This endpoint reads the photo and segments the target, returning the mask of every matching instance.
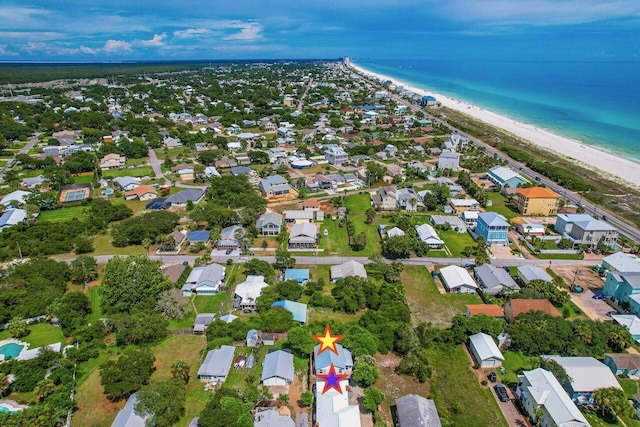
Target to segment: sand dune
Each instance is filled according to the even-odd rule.
[[[468,103],[427,90],[408,85],[391,77],[369,71],[355,64],[351,63],[352,68],[370,76],[374,76],[384,80],[391,80],[396,84],[403,85],[406,90],[412,91],[420,95],[432,95],[444,106],[461,112],[509,132],[540,147],[569,159],[588,169],[595,170],[610,178],[621,180],[635,187],[640,187],[640,164],[573,139],[554,134],[546,130],[529,124],[523,123]]]

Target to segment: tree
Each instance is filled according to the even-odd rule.
[[[143,416],[150,416],[148,424],[158,427],[170,427],[176,424],[184,414],[186,397],[185,384],[180,380],[172,378],[166,378],[154,381],[140,389],[136,394],[138,402],[135,406],[135,412]]]
[[[182,319],[187,311],[187,303],[184,298],[180,289],[175,288],[171,288],[160,293],[158,301],[156,305],[155,310],[161,313],[164,319]]]
[[[147,383],[153,371],[153,365],[156,359],[149,350],[132,348],[124,351],[118,359],[105,362],[100,368],[101,382],[104,388],[104,393],[109,399],[116,400],[127,397]]]
[[[366,218],[366,222],[367,224],[371,224],[375,218],[376,214],[375,208],[371,207],[365,212]]]
[[[103,297],[102,302],[103,313],[131,312],[134,308],[147,309],[153,309],[156,305],[159,296],[162,291],[169,289],[173,286],[166,277],[161,274],[159,262],[150,260],[145,256],[138,255],[125,257],[114,257],[107,263],[101,288]]]
[[[89,253],[94,251],[94,247],[92,241],[88,238],[85,236],[78,236],[77,238],[76,236],[74,247],[75,245],[75,252],[76,254],[80,254]]]
[[[188,383],[190,376],[190,365],[186,361],[182,359],[178,359],[172,364],[171,369],[171,374],[174,379],[180,380]]]
[[[372,412],[376,412],[379,404],[383,402],[386,397],[382,391],[374,387],[369,387],[364,390],[363,404],[365,408]]]
[[[70,265],[71,281],[77,284],[85,284],[95,279],[98,275],[98,268],[96,259],[92,256],[78,256],[78,257],[72,261]]]
[[[296,262],[295,258],[292,257],[289,251],[285,248],[278,248],[276,252],[276,261],[273,267],[279,270],[288,268],[292,268],[295,266]]]
[[[316,341],[312,337],[309,331],[307,328],[299,327],[294,327],[288,331],[287,340],[284,345],[287,348],[291,349],[293,353],[300,357],[308,357],[313,351]]]
[[[359,251],[364,249],[367,243],[367,236],[365,232],[361,232],[353,237],[352,242],[352,246],[355,251]]]
[[[393,259],[405,258],[409,258],[414,247],[414,243],[409,237],[405,235],[406,236],[397,236],[391,237],[383,241],[382,248],[382,252],[383,256]]]
[[[553,374],[560,384],[568,384],[572,382],[572,378],[568,375],[565,369],[558,363],[554,360],[540,357],[539,363],[539,367],[546,370],[551,372]]]
[[[54,392],[55,386],[54,382],[51,379],[47,378],[38,382],[35,387],[33,391],[34,395],[41,401],[48,396]]]
[[[603,416],[608,416],[611,420],[615,420],[619,416],[624,416],[633,417],[635,414],[634,408],[629,403],[623,390],[615,387],[608,387],[608,388],[595,389],[593,396],[594,401],[600,406]]]
[[[300,395],[300,402],[304,407],[308,407],[312,405],[314,400],[314,396],[312,391],[307,390]]]
[[[78,291],[74,292],[69,292],[63,295],[58,304],[55,305],[54,312],[60,323],[65,335],[70,336],[77,330],[85,326],[87,317],[91,312],[90,303],[85,293]]]
[[[10,320],[6,329],[12,337],[17,338],[21,338],[27,336],[30,332],[27,325],[26,321],[22,318],[18,317],[15,317]]]
[[[253,427],[253,421],[251,413],[252,403],[244,403],[241,397],[236,390],[232,388],[223,387],[217,391],[209,401],[201,413],[197,424],[202,427]]]
[[[369,387],[373,385],[379,378],[379,373],[378,369],[375,365],[364,362],[357,362],[352,376],[353,380],[359,383],[364,387]]]

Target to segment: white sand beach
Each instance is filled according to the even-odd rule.
[[[421,95],[432,95],[444,106],[461,112],[511,133],[540,147],[567,158],[591,170],[598,170],[604,175],[614,179],[618,178],[636,187],[640,187],[640,164],[594,147],[580,141],[558,135],[532,125],[516,121],[510,118],[492,112],[474,105],[424,89],[417,88],[391,77],[369,71],[352,62],[350,66],[354,69],[366,75],[377,77],[382,80],[390,80],[399,85],[403,85],[405,89]]]

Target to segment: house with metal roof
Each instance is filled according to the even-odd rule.
[[[26,203],[26,199],[34,193],[20,190],[16,190],[6,195],[0,200],[0,204],[8,207],[15,204],[21,205]]]
[[[217,293],[224,282],[225,276],[225,267],[219,264],[214,263],[206,266],[193,268],[181,290],[182,290],[183,296],[190,296],[194,293],[198,295],[213,295]]]
[[[236,302],[234,302],[234,306],[243,310],[254,310],[256,307],[256,300],[260,295],[262,290],[269,285],[264,280],[264,276],[249,275],[244,282],[240,283],[236,288],[235,293]]]
[[[210,238],[210,231],[206,230],[199,230],[195,231],[189,231],[186,236],[189,241],[189,242],[196,243],[200,242],[205,244],[209,242]]]
[[[17,208],[9,209],[4,212],[0,217],[0,231],[13,226],[25,220],[27,216],[27,212],[25,210]]]
[[[20,184],[21,188],[26,189],[34,189],[39,187],[45,184],[47,180],[43,175],[39,175],[35,177],[28,177],[23,179]]]
[[[247,333],[246,338],[246,346],[249,347],[255,347],[258,345],[260,337],[260,333],[258,330],[254,329],[250,329]]]
[[[193,330],[194,334],[201,334],[205,332],[208,325],[212,323],[215,319],[216,315],[213,313],[198,313],[195,319]]]
[[[341,393],[334,389],[330,389],[325,393],[321,393],[324,389],[324,382],[318,378],[315,385],[316,391],[315,405],[316,403],[315,417],[316,427],[360,427],[361,423],[359,405],[349,405],[348,380],[343,380],[339,382]]]
[[[146,420],[150,417],[143,417],[139,415],[135,412],[135,405],[139,402],[135,393],[128,398],[127,402],[123,408],[118,413],[116,417],[110,427],[146,427]]]
[[[509,243],[508,238],[508,234],[509,224],[505,217],[494,212],[483,212],[478,214],[476,227],[475,231],[478,236],[482,236],[488,246],[497,245],[508,246]]]
[[[131,191],[140,186],[141,182],[140,178],[138,178],[127,176],[122,177],[117,177],[112,180],[122,191]]]
[[[352,353],[340,344],[336,344],[337,354],[331,351],[326,350],[319,354],[320,345],[318,343],[314,348],[314,353],[313,364],[316,375],[321,374],[327,374],[332,363],[335,368],[337,374],[351,374],[354,366]]]
[[[589,423],[565,391],[554,375],[549,371],[540,368],[525,372],[518,376],[519,382],[516,392],[529,416],[535,422],[539,421],[540,425],[547,426],[570,427],[590,427]]]
[[[447,150],[443,150],[440,155],[438,161],[437,169],[439,170],[450,169],[456,172],[459,168],[460,154],[458,153]]]
[[[280,300],[282,301],[277,301],[272,304],[272,307],[280,307],[292,313],[293,317],[293,320],[302,323],[306,323],[307,319],[307,305],[305,304],[288,300]]]
[[[487,178],[497,186],[501,188],[516,188],[521,185],[525,184],[527,182],[522,176],[511,169],[511,168],[503,166],[495,166],[488,171]]]
[[[236,236],[238,232],[244,228],[237,225],[226,227],[221,230],[219,239],[217,242],[217,247],[220,249],[238,249],[239,243]]]
[[[640,273],[640,258],[634,254],[629,254],[622,252],[616,252],[614,254],[604,257],[599,268],[601,273],[613,272],[626,273]]]
[[[231,323],[236,319],[239,317],[232,314],[227,314],[220,316],[220,318],[218,318],[226,323]]]
[[[594,404],[593,397],[593,393],[598,389],[612,387],[622,389],[615,376],[611,371],[609,367],[596,359],[592,357],[572,357],[550,356],[541,356],[546,359],[554,361],[564,369],[570,379],[570,382],[562,385],[571,398],[578,404]]]
[[[450,215],[431,215],[430,222],[435,227],[447,227],[460,233],[467,233],[467,224],[460,218],[456,216]]]
[[[207,190],[191,189],[187,189],[179,192],[165,199],[165,204],[171,207],[186,207],[189,201],[193,203],[193,204],[197,204],[204,199]]]
[[[634,314],[619,314],[615,313],[610,316],[616,324],[623,326],[629,331],[632,337],[636,342],[636,343],[640,343],[640,319]]]
[[[198,379],[204,382],[211,382],[217,384],[223,383],[226,379],[234,357],[235,348],[234,346],[222,345],[219,349],[215,349],[208,352],[203,362],[198,371]]]
[[[553,280],[551,276],[544,270],[540,267],[534,266],[524,265],[526,266],[519,266],[517,269],[517,276],[523,283],[527,284],[534,280],[540,280],[551,283]]]
[[[399,427],[441,427],[441,422],[434,401],[415,394],[408,394],[396,399],[396,408]]]
[[[469,337],[468,347],[471,355],[475,363],[481,368],[494,367],[501,367],[504,360],[504,357],[498,348],[492,337],[484,333],[478,333]]]
[[[503,269],[495,267],[489,264],[482,264],[474,269],[475,277],[483,292],[489,295],[496,295],[501,292],[504,293],[509,293],[519,291],[520,288],[508,272]]]
[[[354,276],[360,277],[366,279],[367,277],[367,273],[365,269],[363,264],[353,260],[350,260],[342,264],[331,266],[330,271],[331,280],[334,281],[347,277]]]
[[[341,165],[348,161],[348,154],[344,150],[344,149],[338,146],[331,146],[325,153],[325,159],[329,164],[334,165]]]
[[[283,213],[285,218],[285,222],[290,223],[297,223],[306,222],[311,223],[313,222],[314,214],[313,210],[285,210]]]
[[[400,236],[404,236],[405,232],[401,229],[397,227],[394,227],[387,230],[385,228],[384,232],[386,237],[388,238]]]
[[[477,292],[478,286],[467,270],[458,266],[452,265],[440,269],[439,274],[443,284],[448,291],[454,293],[472,293]]]
[[[281,350],[271,350],[265,357],[262,367],[261,383],[265,386],[288,386],[294,380],[294,370],[293,355],[289,351]]]
[[[296,427],[294,422],[289,415],[281,415],[276,408],[262,408],[266,410],[262,410],[258,409],[254,416],[254,422],[253,427]],[[298,414],[298,417],[302,417],[302,414]]]
[[[281,214],[277,212],[266,212],[259,217],[256,222],[256,227],[261,235],[268,236],[275,236],[279,234],[282,228],[283,219]]]
[[[625,273],[609,272],[606,278],[605,285],[603,289],[603,294],[610,297],[615,301],[629,304],[629,310],[636,315],[640,315],[640,273]]]
[[[294,280],[300,284],[306,283],[309,279],[310,276],[309,269],[303,269],[289,268],[285,270],[284,280]]]
[[[443,248],[445,244],[443,240],[439,236],[436,231],[431,225],[427,224],[422,224],[415,227],[416,229],[418,239],[424,243],[426,243],[429,248],[434,249],[439,249]]]
[[[313,248],[317,247],[318,236],[316,224],[308,223],[296,223],[291,227],[288,244],[290,248],[294,249]],[[310,211],[305,211],[312,214],[314,213]]]

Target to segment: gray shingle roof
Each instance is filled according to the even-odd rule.
[[[409,394],[396,399],[396,406],[400,427],[440,427],[441,424],[434,401],[415,394]]]
[[[185,204],[190,200],[195,203],[205,194],[205,190],[193,189],[186,189],[167,198],[165,202],[168,204]]]

